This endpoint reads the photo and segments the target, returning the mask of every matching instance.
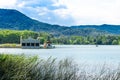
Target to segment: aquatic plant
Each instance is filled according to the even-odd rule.
[[[116,69],[107,68],[106,66],[101,66],[103,67],[96,72],[95,69],[93,72],[89,73],[85,70],[79,67],[82,67],[80,66],[79,66],[72,61],[73,60],[67,59],[61,60],[59,61],[50,57],[47,60],[36,57],[38,56],[31,57],[27,57],[23,55],[16,55],[4,54],[0,54],[0,80],[120,80],[120,69],[119,67]]]

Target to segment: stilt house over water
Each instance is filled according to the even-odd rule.
[[[40,47],[40,40],[34,39],[30,37],[27,39],[21,39],[21,48],[26,49],[39,49]]]

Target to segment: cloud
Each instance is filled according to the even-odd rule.
[[[0,0],[0,8],[9,8],[14,7],[15,3],[16,5],[17,0]]]
[[[115,24],[120,24],[119,18],[120,18],[119,14],[120,12],[119,7],[120,9],[120,1],[118,0],[58,0],[62,2],[59,3],[63,3],[62,4],[67,6],[68,10],[69,11],[71,15],[74,19],[76,23],[74,24],[103,24],[105,23],[112,24],[110,23]]]
[[[22,12],[28,16],[32,18],[36,19],[40,21],[49,23],[53,24],[68,25],[73,25],[90,24],[120,24],[120,9],[119,11],[120,5],[120,0],[10,0],[12,1],[6,0],[0,0],[0,8],[11,8],[16,9]]]
[[[23,0],[24,1],[19,2],[18,7],[20,7],[16,9],[18,9],[24,13],[29,15],[29,17],[31,17],[40,21],[49,23],[53,24],[66,25],[71,25],[69,24],[74,22],[71,16],[66,10],[67,10],[66,6],[61,4],[56,4],[58,3],[57,0],[50,0],[52,1],[48,0],[43,0],[45,1],[41,0],[33,0],[35,1],[31,0],[27,1]]]

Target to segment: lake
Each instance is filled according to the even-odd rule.
[[[25,55],[32,56],[37,55],[42,58],[46,59],[51,56],[53,58],[57,58],[58,60],[62,59],[67,58],[73,59],[75,62],[79,64],[80,63],[85,63],[90,65],[101,64],[107,63],[108,64],[112,64],[112,66],[120,63],[120,46],[116,45],[100,45],[97,47],[94,45],[54,45],[57,47],[54,49],[28,49],[12,48],[0,48],[0,53],[4,53],[7,54],[5,53],[14,54],[22,54],[24,53]]]

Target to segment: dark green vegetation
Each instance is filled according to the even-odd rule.
[[[40,59],[39,59],[36,57],[26,57],[23,55],[12,55],[4,54],[0,54],[0,80],[119,80],[120,78],[120,72],[119,68],[114,70],[109,68],[109,69],[104,67],[101,69],[98,70],[100,71],[90,73],[82,68],[76,64],[72,63],[74,62],[68,59],[57,61],[55,60],[57,59],[52,59],[50,58],[46,60]]]
[[[70,61],[66,59],[67,60],[62,60],[57,63],[56,60],[57,59],[52,59],[50,58],[46,60],[40,59],[39,59],[36,57],[26,57],[22,55],[23,56],[14,55],[10,55],[0,54],[0,80],[77,80],[78,78],[78,73],[77,69],[78,70],[76,65],[75,65]]]
[[[12,43],[19,44],[20,42],[20,37],[22,36],[23,39],[30,37],[37,39],[39,39],[41,44],[45,44],[44,43],[47,39],[49,36],[51,41],[53,44],[92,44],[107,45],[116,45],[120,44],[120,36],[107,35],[91,36],[84,36],[86,37],[82,36],[63,36],[55,37],[55,36],[51,34],[45,33],[41,32],[43,33],[38,32],[23,30],[25,31],[11,30],[0,30],[0,43],[3,44],[7,43],[11,43],[14,44]]]
[[[107,30],[103,31],[98,29],[88,28],[78,29],[80,28],[75,29],[77,28],[62,26],[56,25],[52,25],[45,23],[40,22],[36,20],[34,20],[28,17],[20,12],[16,10],[4,9],[0,9],[0,27],[1,29],[5,29],[20,30],[30,30],[40,32],[47,32],[52,34],[56,36],[64,35],[65,36],[86,36],[90,35],[94,36],[102,34],[108,34],[108,31]],[[111,27],[108,28],[111,29]],[[115,32],[117,31],[115,30],[114,30]],[[118,33],[120,33],[119,31]]]
[[[99,30],[106,31],[113,34],[120,34],[120,25],[112,25],[104,24],[102,25],[84,25],[76,26],[72,26],[72,28],[77,29],[82,29],[89,28],[93,28]]]
[[[38,37],[38,33],[31,31],[25,31],[27,30],[23,31],[9,30],[0,30],[0,43],[3,43],[1,44],[6,43],[20,43],[20,36],[22,36],[24,38],[28,38],[30,36],[34,38],[37,38]]]
[[[52,39],[53,44],[54,43],[61,44],[77,44],[84,45],[88,44],[95,45],[95,44],[102,45],[120,45],[120,36],[108,36],[102,35],[104,36],[100,35],[102,36],[95,36],[97,37],[89,36],[86,37],[78,36],[65,37],[61,37]]]

